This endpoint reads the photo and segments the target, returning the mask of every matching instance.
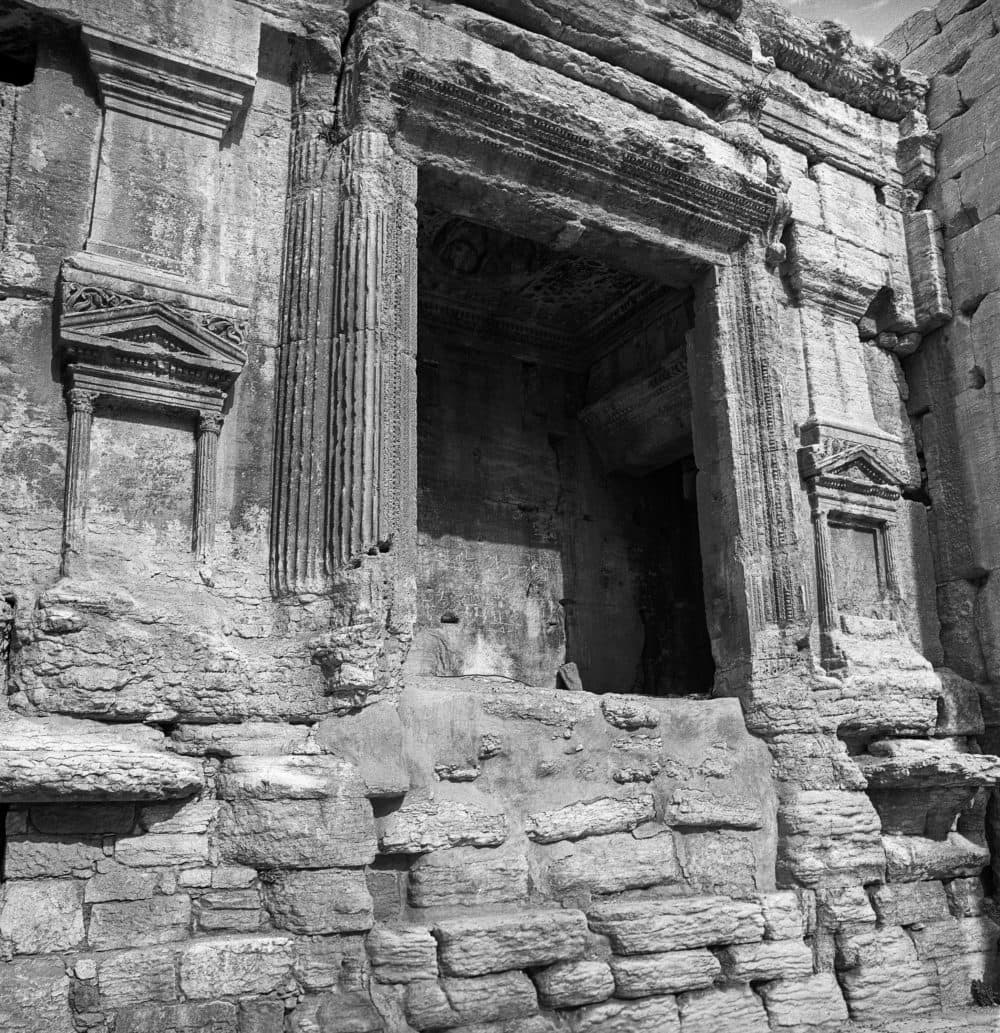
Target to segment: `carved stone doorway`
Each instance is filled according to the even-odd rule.
[[[686,341],[692,320],[692,294],[673,268],[666,282],[616,268],[572,246],[557,248],[504,231],[502,210],[486,226],[424,202],[418,206],[418,457],[416,632],[408,669],[423,676],[499,675],[536,685],[552,684],[565,660],[575,663],[588,690],[668,695],[710,692],[715,676],[703,599]]]

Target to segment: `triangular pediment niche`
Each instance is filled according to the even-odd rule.
[[[237,327],[223,317],[192,314],[161,302],[139,302],[121,299],[125,302],[83,311],[66,311],[60,325],[62,356],[69,384],[96,392],[97,396],[159,409],[197,413],[221,411],[226,397],[246,363],[246,351],[231,338],[238,335]]]
[[[237,375],[246,362],[246,354],[239,346],[202,327],[160,303],[130,305],[90,312],[69,315],[63,320],[62,336],[64,347],[69,355],[86,346],[105,349],[125,345],[147,351],[151,354],[161,353],[194,361],[195,365],[202,365]]]
[[[814,474],[824,483],[836,482],[844,487],[860,490],[873,489],[892,492],[900,492],[904,483],[898,472],[881,458],[863,445],[857,445],[824,457],[815,463]]]

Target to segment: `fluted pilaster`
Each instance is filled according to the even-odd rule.
[[[416,174],[414,167],[396,156],[384,134],[363,130],[350,135],[332,152],[314,122],[299,117],[295,130],[301,137],[292,151],[292,185],[287,219],[272,534],[272,580],[277,593],[327,591],[336,575],[363,555],[400,547],[415,538],[415,368]]]
[[[199,419],[196,431],[195,486],[193,536],[192,546],[197,560],[202,563],[210,557],[215,535],[215,522],[218,442],[222,427],[222,417],[216,414],[203,414]]]
[[[97,393],[79,388],[72,388],[67,393],[69,423],[64,506],[63,536],[61,554],[61,574],[65,576],[76,572],[85,559],[87,504],[92,422]]]

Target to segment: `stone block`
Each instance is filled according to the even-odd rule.
[[[217,816],[219,808],[218,801],[209,799],[192,801],[171,801],[140,808],[139,813],[139,822],[145,831],[160,834],[187,833],[206,833]]]
[[[537,997],[533,984],[525,973],[512,971],[481,976],[477,978],[446,978],[442,980],[442,987],[460,1024],[487,1023],[516,1019],[534,1014],[538,1009]]]
[[[583,954],[587,933],[587,921],[582,912],[552,909],[541,911],[524,910],[517,913],[462,919],[451,919],[437,924],[432,931],[438,942],[442,970],[449,975],[471,976],[550,964],[557,961],[578,958]]]
[[[675,835],[675,841],[686,884],[697,894],[720,894],[751,897],[759,890],[758,873],[760,866],[757,843],[758,838],[748,833],[724,830],[709,832],[689,832]]]
[[[528,896],[528,862],[524,854],[469,848],[436,851],[419,857],[409,871],[409,903],[418,908],[488,905],[526,901]]]
[[[133,869],[114,864],[111,869],[92,876],[86,883],[84,899],[86,903],[99,903],[107,901],[117,901],[140,900],[152,897],[160,882],[160,877],[158,873]]]
[[[307,935],[360,932],[370,929],[373,923],[373,903],[362,870],[329,870],[275,871],[268,873],[264,881],[264,894],[266,905],[276,928]]]
[[[915,958],[905,963],[895,963],[884,965],[863,965],[842,973],[840,981],[851,1016],[857,1022],[880,1023],[933,1012],[937,1005],[937,998],[923,967]]]
[[[792,979],[803,979],[813,975],[813,953],[809,946],[800,940],[785,940],[727,946],[719,952],[719,959],[727,978],[735,981],[750,982],[783,978]]]
[[[292,754],[303,751],[309,738],[310,730],[308,726],[258,721],[249,721],[235,725],[201,725],[181,724],[171,735],[173,748],[177,753],[187,756],[212,756],[226,759],[239,756],[259,756]]]
[[[944,841],[938,841],[912,836],[883,836],[889,881],[894,882],[907,882],[977,876],[989,863],[989,852],[987,848],[976,845],[957,833],[950,833]]]
[[[847,1006],[835,976],[829,972],[823,972],[805,979],[782,979],[766,983],[760,989],[771,1027],[772,1033],[787,1030],[791,1033],[838,1033],[848,1018]]]
[[[587,839],[573,845],[559,844],[551,847],[545,855],[545,871],[554,894],[561,897],[580,890],[603,894],[662,885],[678,885],[684,882],[672,835],[665,832],[652,837],[640,839],[625,833]]]
[[[674,996],[662,996],[628,1001],[613,1000],[567,1012],[566,1016],[572,1033],[680,1033],[677,1004]]]
[[[170,946],[126,951],[105,956],[100,961],[98,971],[98,982],[102,1006],[107,1009],[115,1009],[126,1005],[153,1002],[169,1002],[177,999],[177,971],[176,950]]]
[[[383,1033],[385,1026],[380,1016],[366,997],[357,993],[325,993],[314,996],[305,996],[289,1016],[288,1033]]]
[[[637,826],[655,818],[655,809],[652,793],[642,793],[629,798],[601,797],[568,805],[557,810],[528,814],[525,825],[528,838],[539,843],[551,843],[563,840],[576,840],[589,836],[630,831]]]
[[[149,834],[119,839],[115,846],[115,858],[120,864],[131,867],[204,866],[209,862],[209,839],[207,835],[186,833]]]
[[[191,902],[187,895],[159,896],[133,901],[97,903],[92,908],[88,932],[89,945],[97,951],[139,946],[150,946],[184,939],[189,935],[191,923]]]
[[[69,1005],[69,982],[63,962],[56,958],[19,959],[3,964],[3,974],[0,980],[0,1028],[6,1033],[37,1033],[40,1029],[48,1033],[76,1033]]]
[[[738,1030],[742,1033],[771,1033],[762,1000],[747,986],[698,990],[679,995],[677,999],[681,1033],[716,1033],[720,1030]]]
[[[981,917],[960,919],[949,917],[909,930],[918,957],[922,960],[961,956],[967,954],[983,954],[996,953],[1000,929],[989,917]]]
[[[200,941],[187,947],[181,955],[180,968],[180,986],[186,996],[193,999],[203,999],[226,995],[266,994],[283,988],[291,975],[293,960],[290,940],[286,937],[270,936],[248,936]]]
[[[438,974],[437,955],[437,942],[427,929],[419,927],[398,927],[376,926],[367,936],[366,945],[375,979],[382,983],[408,983],[419,979],[428,980],[436,979]]]
[[[905,926],[936,921],[949,916],[948,903],[942,883],[933,881],[895,883],[876,887],[871,898],[880,922],[884,924]]]
[[[721,972],[719,960],[707,948],[664,953],[612,958],[610,964],[614,979],[616,996],[623,998],[636,998],[705,988],[712,985]]]
[[[115,1033],[150,1033],[154,1031],[169,1033],[239,1033],[237,1026],[237,1010],[235,1005],[227,1002],[215,1001],[208,1003],[164,1004],[139,1004],[121,1008],[116,1015]]]
[[[760,905],[753,901],[736,901],[720,897],[679,897],[660,900],[636,901],[611,901],[593,905],[587,912],[591,930],[608,936],[616,953],[627,955],[686,950],[699,947],[761,941],[764,933],[764,922]]]
[[[496,809],[491,810],[479,802],[433,797],[427,793],[408,797],[400,808],[378,823],[379,850],[384,853],[418,854],[450,847],[497,847],[507,839],[508,823],[506,815]]]
[[[808,917],[799,894],[794,891],[777,891],[759,895],[755,898],[761,907],[765,928],[764,937],[769,940],[801,939],[808,933]]]
[[[69,950],[81,944],[84,938],[84,929],[82,903],[82,886],[74,880],[59,880],[41,879],[28,881],[9,881],[0,888],[0,942],[6,942],[15,954],[38,954]]]
[[[5,874],[12,879],[56,878],[74,875],[85,878],[105,856],[101,839],[94,837],[67,838],[35,834],[29,834],[22,837],[10,837],[7,842]]]
[[[239,1033],[283,1033],[285,1026],[285,1008],[282,1000],[275,998],[262,998],[258,1000],[241,1000],[238,1006],[238,1021]]]
[[[265,926],[268,917],[263,909],[260,891],[256,887],[248,889],[214,890],[198,895],[195,902],[195,916],[199,929],[210,932],[256,932]]]
[[[288,757],[242,757],[225,761],[219,779],[219,795],[225,802],[221,808],[217,828],[218,845],[224,861],[251,867],[274,868],[357,867],[372,862],[375,852],[374,822],[364,783],[353,766],[329,756],[292,756]]]
[[[615,979],[607,962],[596,960],[575,960],[561,962],[536,970],[532,974],[541,1004],[546,1008],[571,1008],[604,1001],[615,992]]]

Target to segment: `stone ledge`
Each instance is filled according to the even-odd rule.
[[[54,723],[18,718],[0,719],[0,803],[75,802],[161,800],[190,796],[204,787],[201,765],[172,755],[149,744],[148,737],[120,736],[85,722]]]

